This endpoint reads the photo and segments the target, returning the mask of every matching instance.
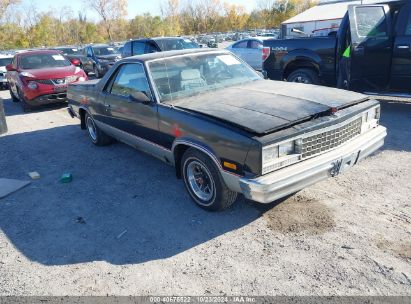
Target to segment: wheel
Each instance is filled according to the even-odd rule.
[[[96,78],[99,79],[101,77],[99,71],[98,72],[98,67],[95,65],[93,69],[93,71],[95,75]]]
[[[12,101],[16,103],[20,101],[19,98],[15,96],[11,89],[11,87],[9,90]]]
[[[104,146],[109,144],[112,142],[112,138],[99,129],[96,124],[94,120],[90,114],[86,113],[85,119],[86,127],[87,130],[90,138],[93,143],[98,146]]]
[[[31,105],[27,103],[25,98],[24,96],[18,88],[17,90],[18,94],[19,98],[18,98],[20,103],[21,109],[22,107],[23,112],[28,112],[32,110],[34,108]]]
[[[235,201],[237,197],[237,193],[229,189],[225,184],[216,165],[208,156],[196,149],[190,148],[183,154],[181,165],[181,170],[186,188],[191,197],[198,206],[208,211],[218,211],[223,210],[231,206]]]
[[[290,74],[287,79],[288,82],[293,82],[309,84],[316,84],[314,85],[320,84],[319,76],[318,75],[314,70],[308,69],[298,69]]]

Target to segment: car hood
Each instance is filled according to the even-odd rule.
[[[53,68],[39,69],[23,70],[25,71],[22,71],[30,74],[34,76],[31,78],[42,79],[47,79],[62,78],[73,75],[80,69],[76,68],[74,65],[70,65],[72,66]]]
[[[264,80],[253,82],[201,94],[191,97],[172,101],[167,103],[177,107],[207,115],[230,123],[256,134],[267,134],[315,117],[319,115],[331,115],[331,108],[339,109],[367,100],[368,96],[352,92],[319,86]]]

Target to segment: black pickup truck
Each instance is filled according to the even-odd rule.
[[[355,91],[391,95],[411,95],[411,1],[402,0],[368,5],[351,5],[341,23],[340,28],[336,36],[312,38],[273,40],[264,41],[263,57],[265,60],[263,66],[263,72],[269,79],[336,86],[339,70],[339,63],[344,50],[351,45],[351,55],[349,88]]]
[[[208,210],[224,209],[234,202],[238,193],[244,194],[247,198],[263,203],[267,203],[295,192],[311,184],[344,171],[383,145],[386,134],[385,128],[379,125],[380,109],[378,102],[358,93],[316,86],[263,80],[253,69],[229,52],[222,50],[198,49],[147,54],[124,59],[116,63],[100,81],[89,81],[82,84],[71,84],[68,89],[69,113],[74,117],[80,118],[82,128],[87,130],[91,141],[98,146],[110,143],[113,138],[145,151],[176,167],[177,177],[182,178],[191,197],[200,206]]]

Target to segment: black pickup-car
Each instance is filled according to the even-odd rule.
[[[263,203],[268,203],[297,191],[322,179],[339,174],[382,146],[386,135],[386,128],[379,126],[380,108],[379,103],[361,94],[317,86],[264,80],[249,66],[228,51],[203,49],[156,53],[132,57],[118,61],[101,80],[69,85],[69,113],[80,118],[82,128],[87,130],[92,142],[97,145],[109,144],[113,138],[145,151],[176,167],[177,177],[182,178],[189,193],[196,203],[207,210],[218,210],[226,208],[235,201],[238,192],[248,198]]]
[[[341,24],[336,37],[327,37],[275,40],[264,40],[264,55],[266,59],[263,65],[264,72],[269,79],[336,86],[339,70],[339,62],[346,47],[351,46],[351,56],[349,88],[355,91],[391,95],[411,94],[411,1],[400,0],[380,4],[360,5],[351,5]]]

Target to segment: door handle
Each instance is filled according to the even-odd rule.
[[[354,53],[358,55],[364,55],[365,53],[365,48],[362,46],[356,46],[358,47],[354,47]]]
[[[397,45],[397,49],[410,49],[410,45]]]

